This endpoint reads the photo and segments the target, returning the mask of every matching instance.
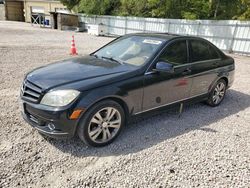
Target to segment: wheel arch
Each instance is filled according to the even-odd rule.
[[[217,79],[215,79],[213,83],[210,85],[209,92],[211,92],[211,91],[217,82],[221,79],[223,79],[226,83],[226,88],[228,86],[228,82],[229,82],[228,78],[224,75],[220,77],[217,77]]]
[[[228,85],[228,78],[224,76],[220,78],[217,80],[217,81],[221,79],[223,79],[226,83],[226,88]]]
[[[84,113],[82,113],[78,120],[77,124],[79,124],[79,123],[84,116],[88,110],[89,110],[95,105],[100,102],[107,100],[112,100],[116,102],[121,105],[121,106],[123,109],[126,116],[129,116],[130,115],[128,106],[124,100],[117,96],[106,96],[101,98],[100,98],[97,100],[96,100],[90,104],[86,107]]]
[[[129,115],[129,110],[128,106],[124,100],[118,97],[114,96],[109,96],[105,97],[97,101],[94,101],[96,102],[92,104],[88,109],[90,108],[97,103],[101,102],[102,101],[108,100],[112,100],[116,102],[121,105],[121,106],[124,110],[125,115]]]

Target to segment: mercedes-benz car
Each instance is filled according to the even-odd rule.
[[[141,34],[129,34],[116,39],[94,52],[86,56],[79,56],[51,64],[34,70],[26,75],[21,88],[22,113],[25,120],[42,134],[58,138],[68,138],[77,135],[85,144],[93,146],[103,146],[112,142],[119,134],[130,117],[152,110],[159,110],[175,105],[181,105],[191,102],[205,101],[209,105],[213,107],[217,106],[223,101],[226,91],[232,84],[234,80],[234,60],[225,54],[211,43],[204,39],[196,37],[159,33],[143,33]]]

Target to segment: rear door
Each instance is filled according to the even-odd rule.
[[[174,41],[166,46],[165,50],[161,53],[158,59],[153,66],[152,69],[155,68],[156,62],[160,62],[159,61],[174,64],[174,72],[172,73],[148,71],[144,77],[144,88],[143,107],[143,111],[144,111],[180,101],[189,97],[191,85],[192,85],[191,72],[190,65],[188,61],[189,57],[188,45],[187,40],[183,39]]]
[[[217,77],[218,72],[217,74],[216,70],[218,67],[219,63],[221,60],[220,56],[216,49],[209,43],[205,41],[197,39],[191,39],[190,41],[189,39],[190,55],[191,53],[190,59],[192,66],[193,79],[193,83],[192,88],[190,94],[191,97],[200,95],[208,93],[209,89],[209,88],[213,82]]]

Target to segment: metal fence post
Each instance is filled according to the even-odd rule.
[[[39,25],[41,28],[41,16],[42,15],[38,14],[39,20]]]
[[[164,25],[164,31],[167,32],[169,31],[167,31],[168,29],[168,24],[167,20],[165,20]]]
[[[94,22],[95,26],[96,24],[97,20],[96,22],[97,18],[97,15],[96,14],[94,18]]]
[[[124,33],[127,34],[127,17],[125,17],[125,22]]]
[[[199,34],[201,22],[199,22],[197,30],[197,36],[199,36]]]
[[[108,17],[108,27],[107,25],[108,29],[108,34],[112,33],[110,32],[111,26],[111,17]]]
[[[168,25],[168,31],[166,32],[170,33],[171,26],[171,22],[169,20]]]
[[[144,23],[143,28],[143,32],[146,32],[146,18],[144,18],[143,21]]]
[[[230,52],[228,53],[233,53],[233,48],[235,40],[236,35],[238,30],[238,23],[235,24],[237,25],[235,25],[232,38],[231,43],[228,50]]]

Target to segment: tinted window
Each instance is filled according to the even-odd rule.
[[[192,42],[191,40],[192,57],[192,61],[194,62],[198,61],[202,61],[206,60],[215,59],[219,58],[217,51],[209,44],[203,41],[193,40]]]
[[[169,45],[160,57],[159,60],[165,61],[172,64],[176,65],[181,64],[183,64],[187,63],[187,47],[186,40],[181,40],[183,41],[177,41]]]
[[[198,41],[194,40],[196,41],[191,41],[192,55],[192,60],[193,62],[200,61],[209,60],[210,58],[209,50],[208,47],[207,43],[206,43],[202,41]]]
[[[210,59],[216,59],[220,58],[217,52],[217,51],[213,46],[209,45]]]

